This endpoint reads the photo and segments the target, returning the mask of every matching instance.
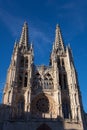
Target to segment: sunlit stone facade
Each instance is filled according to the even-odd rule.
[[[3,103],[0,108],[1,115],[0,118],[1,125],[2,130],[20,130],[18,129],[25,130],[86,130],[86,121],[87,119],[83,109],[81,95],[79,87],[77,73],[74,64],[73,60],[72,53],[70,46],[65,46],[63,41],[62,36],[59,25],[56,26],[55,38],[49,62],[49,66],[41,65],[43,66],[36,66],[34,63],[34,53],[33,48],[31,43],[29,43],[28,36],[28,27],[27,23],[24,23],[21,36],[19,42],[15,43],[12,56],[10,65],[7,74],[7,78],[3,94]]]

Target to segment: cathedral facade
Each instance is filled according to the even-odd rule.
[[[0,107],[0,124],[1,130],[20,130],[18,129],[25,130],[87,130],[87,117],[83,109],[81,94],[78,81],[77,73],[74,65],[72,53],[70,46],[65,46],[63,40],[60,28],[58,25],[56,26],[55,37],[54,43],[52,49],[52,53],[51,51],[49,66],[41,65],[43,66],[36,66],[34,63],[34,53],[32,44],[28,42],[28,26],[26,22],[25,22],[23,26],[21,36],[19,42],[15,43],[12,56],[10,65],[8,69],[7,76],[6,84],[5,85],[3,95],[3,103]]]

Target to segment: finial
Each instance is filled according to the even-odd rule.
[[[59,26],[59,24],[57,24],[56,27],[57,29]]]
[[[24,26],[28,26],[28,24],[25,20],[24,25]]]

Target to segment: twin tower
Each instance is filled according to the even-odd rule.
[[[6,83],[5,86],[3,96],[3,109],[0,110],[3,111],[5,116],[2,117],[3,126],[3,130],[20,130],[18,129],[25,130],[86,130],[86,123],[85,119],[86,117],[83,109],[81,95],[78,82],[77,72],[76,72],[73,60],[72,53],[70,46],[65,47],[62,37],[61,31],[59,26],[57,24],[55,34],[55,38],[50,58],[49,66],[36,66],[34,63],[34,53],[33,49],[32,44],[29,43],[28,38],[28,27],[27,23],[24,23],[24,24],[19,42],[15,43],[12,56],[10,65],[8,70]]]

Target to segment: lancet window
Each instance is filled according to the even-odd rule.
[[[26,71],[24,79],[24,87],[27,87],[28,75]]]
[[[64,59],[61,60],[62,69],[65,69]]]
[[[28,67],[28,57],[25,57],[25,67]]]
[[[33,80],[33,88],[35,89],[43,87],[42,86],[42,79],[40,74],[38,73],[36,73]]]
[[[21,87],[23,82],[23,77],[22,73],[20,73],[18,79],[18,87]]]
[[[63,86],[64,89],[67,89],[67,78],[65,73],[63,76],[64,85]]]
[[[59,73],[59,84],[62,90],[62,75],[63,74]]]
[[[53,87],[53,80],[50,74],[48,73],[47,73],[44,78],[44,89],[52,89]]]
[[[70,111],[69,102],[68,104],[67,99],[65,102],[65,99],[62,103],[62,108],[63,116],[65,119],[69,119]]]
[[[11,92],[10,90],[8,93],[8,102],[10,102]]]
[[[21,56],[20,61],[20,67],[24,67],[24,58],[25,57]]]

